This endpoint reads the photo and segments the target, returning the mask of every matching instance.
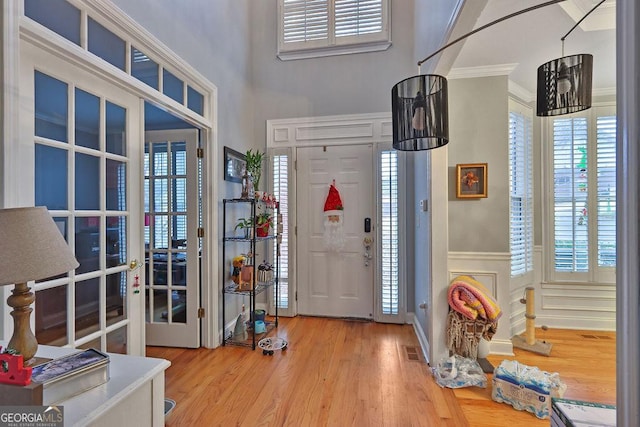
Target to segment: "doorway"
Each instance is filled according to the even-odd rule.
[[[194,129],[180,129],[176,130],[150,131],[145,132],[144,174],[145,236],[145,299],[146,345],[198,348],[200,344],[199,298],[200,292],[200,263],[201,243],[199,235],[201,213],[200,208],[200,178],[198,156],[198,131]]]
[[[376,268],[375,215],[373,168],[373,144],[345,146],[300,147],[296,149],[297,163],[296,212],[300,213],[297,218],[298,314],[373,319],[374,307],[374,281]],[[323,209],[330,185],[334,181],[343,203],[343,246],[338,249],[332,249],[332,245],[327,243],[324,236],[325,219]]]

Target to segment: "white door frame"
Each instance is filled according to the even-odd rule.
[[[375,157],[379,152],[379,148],[388,146],[392,138],[392,125],[390,113],[374,113],[368,114],[312,117],[271,120],[267,120],[267,149],[271,152],[282,152],[286,149],[290,149],[306,146],[326,146],[374,144],[373,152]],[[298,213],[293,208],[296,204],[294,192],[290,192],[289,207],[293,211],[289,213],[290,227],[295,230],[296,218]],[[297,287],[296,278],[294,271],[289,271],[290,283],[289,294],[294,296]],[[380,292],[381,282],[378,268],[375,273],[375,295]],[[378,304],[374,306],[374,319],[378,321],[382,318],[379,312]],[[296,240],[295,231],[289,234],[292,248],[296,248]],[[406,299],[406,280],[401,283],[401,293]],[[295,156],[292,160],[293,165],[291,173],[295,178],[295,167],[296,161]],[[292,315],[297,314],[295,299],[291,297],[291,301],[294,305]],[[379,214],[377,208],[375,222],[377,223]],[[290,270],[296,260],[290,260]],[[402,316],[406,314],[407,306],[403,304],[404,312]],[[379,248],[375,252],[381,254]],[[402,266],[402,270],[406,270],[406,266]],[[378,300],[374,295],[374,302]]]
[[[6,1],[2,3],[2,64],[4,70],[2,100],[3,104],[2,125],[3,136],[0,145],[3,154],[0,169],[3,184],[0,188],[0,206],[9,207],[19,206],[22,185],[17,178],[20,165],[18,161],[22,148],[19,143],[20,120],[26,119],[19,110],[20,52],[20,43],[28,41],[117,85],[137,96],[156,105],[201,129],[205,155],[203,162],[203,180],[210,183],[216,175],[218,161],[217,138],[217,88],[199,73],[109,1],[71,0],[72,4],[99,21],[106,28],[111,29],[124,39],[129,48],[133,44],[140,49],[153,54],[156,62],[169,68],[186,82],[204,95],[204,115],[199,115],[140,81],[108,64],[101,59],[23,16],[23,1]],[[211,284],[202,289],[202,303],[205,310],[205,317],[202,325],[203,339],[202,345],[211,349],[219,345],[217,272],[218,268],[218,215],[217,202],[219,189],[217,185],[207,185],[203,194],[203,209],[204,225],[202,281]],[[1,336],[10,336],[12,323],[7,309],[3,304],[0,310],[4,323]],[[1,293],[5,299],[11,292],[4,286]],[[139,122],[143,123],[143,111]]]

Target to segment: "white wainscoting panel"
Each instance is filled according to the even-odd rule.
[[[510,268],[510,255],[506,253],[481,253],[459,252],[449,252],[448,264],[450,280],[459,275],[465,275],[472,276],[490,290],[497,302],[502,312],[498,325],[497,332],[490,342],[490,352],[494,354],[513,355],[513,347],[511,341],[512,334],[510,306],[511,294],[509,290]]]
[[[611,331],[616,329],[616,284],[554,283],[542,283],[542,247],[537,245],[534,249],[534,265],[536,269],[535,275],[536,309],[536,327],[545,325],[551,328],[597,330],[607,330]],[[524,322],[521,327],[524,331]]]

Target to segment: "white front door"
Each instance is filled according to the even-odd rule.
[[[198,315],[200,284],[199,272],[201,244],[198,232],[200,225],[198,156],[198,133],[197,129],[183,129],[146,132],[144,156],[145,254],[146,322],[146,345],[198,348],[200,344],[200,323]]]
[[[374,229],[375,219],[372,144],[353,146],[305,147],[297,149],[297,201],[296,206],[297,216],[298,314],[336,317],[373,318],[375,255]],[[339,251],[327,250],[324,237],[324,206],[330,185],[334,180],[343,204],[344,233],[345,243]],[[365,246],[365,239],[371,239],[368,250]],[[368,217],[369,231],[365,231],[365,222]]]
[[[21,135],[19,147],[20,178],[26,190],[17,204],[46,206],[78,259],[79,267],[65,275],[36,283],[35,323],[36,337],[40,343],[77,348],[95,347],[104,351],[144,355],[142,306],[143,296],[136,284],[136,272],[130,269],[130,261],[143,259],[141,212],[141,154],[140,98],[70,62],[23,41],[20,70],[20,99]]]

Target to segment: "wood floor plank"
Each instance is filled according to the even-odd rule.
[[[227,346],[211,350],[147,347],[147,356],[169,359],[172,364],[166,373],[166,397],[176,400],[177,405],[166,419],[166,426],[439,426],[471,427],[524,425],[531,426],[548,426],[549,420],[539,420],[530,413],[516,411],[511,406],[491,401],[491,387],[481,389],[476,387],[453,390],[439,387],[424,360],[410,360],[407,347],[421,351],[412,325],[394,325],[300,316],[295,318],[282,318],[276,333],[289,341],[288,349],[270,356],[242,347]],[[559,374],[568,387],[565,397],[615,404],[615,332],[548,330],[543,337],[553,343],[551,358],[516,349],[515,357],[519,362]],[[510,357],[490,356],[489,360],[495,365]]]

